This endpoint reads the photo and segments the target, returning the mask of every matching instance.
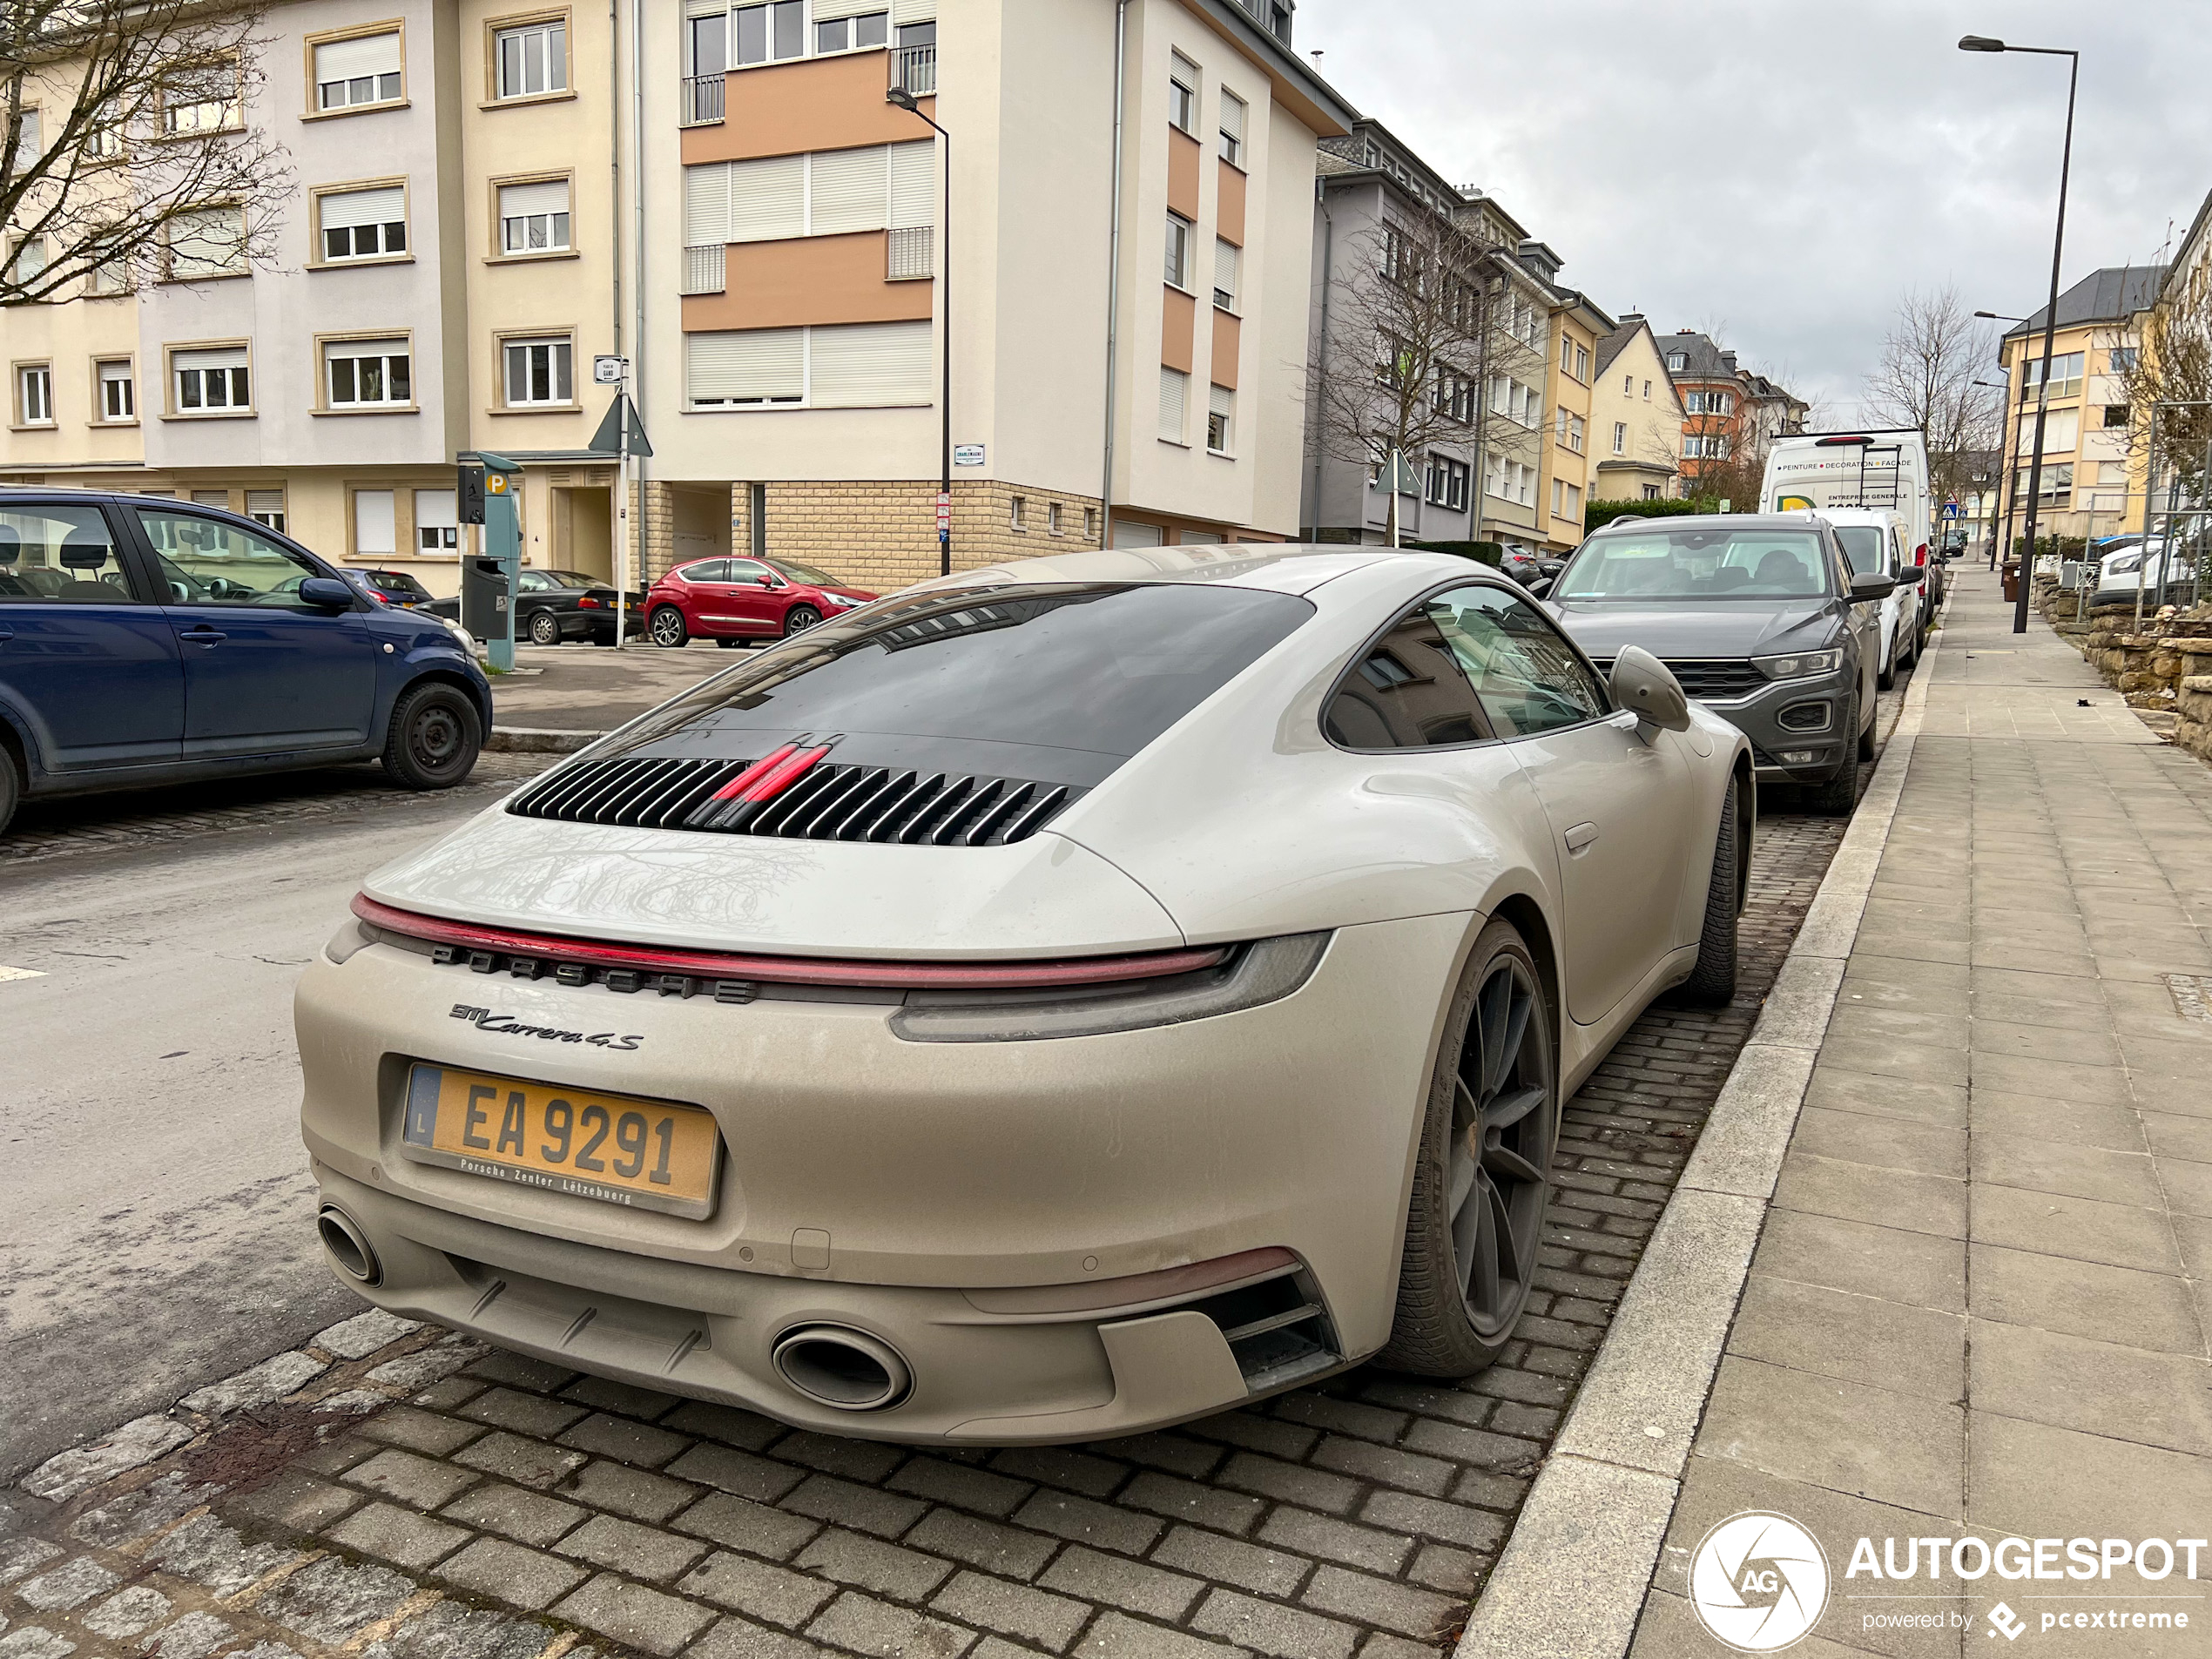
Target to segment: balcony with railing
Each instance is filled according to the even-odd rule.
[[[724,120],[726,78],[725,73],[718,71],[710,75],[696,75],[685,78],[683,84],[682,118],[684,125],[689,126],[717,124]]]
[[[934,275],[934,226],[896,227],[888,231],[886,280],[892,281],[929,280]]]
[[[684,250],[683,285],[680,292],[685,295],[721,293],[725,290],[726,252],[723,244],[688,246]]]
[[[934,44],[894,47],[889,53],[889,85],[916,98],[933,96],[936,93],[936,50]]]

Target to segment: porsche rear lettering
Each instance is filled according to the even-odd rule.
[[[550,958],[489,951],[451,945],[439,945],[431,951],[432,962],[442,966],[464,966],[475,973],[530,981],[550,978],[565,988],[596,986],[626,995],[644,992],[685,1000],[704,995],[722,1004],[740,1005],[754,1001],[759,987],[752,981],[715,978],[559,961]]]

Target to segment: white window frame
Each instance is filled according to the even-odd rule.
[[[243,342],[192,343],[167,348],[166,375],[169,419],[234,418],[255,414],[253,377],[250,347]],[[239,350],[247,354],[246,363],[219,367],[182,367],[176,361],[179,355],[220,350]],[[206,395],[219,375],[225,401],[211,403]],[[194,400],[185,398],[186,376],[193,377]]]
[[[779,4],[791,3],[792,0],[752,0],[752,3],[738,3],[731,5],[725,38],[726,69],[732,71],[796,61],[810,56],[813,32],[804,3],[798,5],[799,37],[797,51],[785,55],[777,52],[775,13]],[[749,60],[740,60],[738,19],[743,14],[756,11],[765,13],[765,56]]]
[[[344,265],[411,258],[411,235],[408,222],[410,208],[404,179],[388,179],[368,183],[314,189],[314,253],[312,265]],[[327,203],[351,196],[363,195],[395,188],[401,191],[401,217],[395,220],[378,220],[355,226],[326,226],[324,217]],[[329,237],[333,230],[347,231],[351,251],[342,253],[332,253]],[[377,246],[365,253],[358,247],[362,232],[374,230]],[[391,236],[394,226],[399,230],[396,242]]]
[[[574,185],[572,175],[563,174],[535,179],[498,180],[494,186],[494,206],[498,226],[496,254],[500,260],[525,259],[574,253]],[[512,214],[506,212],[506,191],[557,183],[564,188],[569,204],[566,209]],[[546,241],[533,246],[527,240],[532,227],[542,224]],[[518,227],[524,242],[519,246],[509,244]]]
[[[573,334],[521,334],[499,337],[501,408],[510,410],[562,409],[576,408]],[[515,353],[532,354],[543,350],[545,354],[546,397],[513,397]],[[536,378],[535,362],[525,357],[525,383],[534,383]],[[557,393],[564,361],[570,388],[565,397]]]
[[[492,27],[493,101],[502,104],[557,96],[571,92],[569,73],[569,20],[566,12]],[[517,88],[509,85],[509,43],[516,44],[517,71],[525,84]],[[529,49],[534,41],[540,48],[537,71],[546,84],[533,87],[527,84],[531,71]],[[552,43],[558,37],[557,63]]]
[[[1195,226],[1191,221],[1170,210],[1166,215],[1163,270],[1163,280],[1170,286],[1186,293],[1191,293],[1193,243]]]
[[[95,360],[94,371],[97,402],[96,422],[101,424],[137,424],[135,361],[130,358]],[[109,388],[118,385],[123,388],[122,410],[118,414],[112,407]],[[107,371],[119,368],[123,372],[118,375],[111,375]]]
[[[1623,421],[1615,421],[1614,426],[1611,453],[1615,455],[1624,455],[1626,452],[1627,423]]]
[[[402,334],[368,337],[325,339],[320,341],[322,408],[335,411],[373,411],[415,408],[411,339]],[[362,380],[360,365],[367,361],[379,364],[377,376],[385,394],[374,399],[359,395]],[[347,375],[352,395],[340,396],[337,367],[341,361],[353,365]],[[407,381],[405,396],[393,395],[396,379]],[[400,349],[367,350],[369,347],[396,347]],[[394,364],[400,365],[398,376],[394,375]]]
[[[456,491],[451,489],[417,489],[413,491],[412,508],[417,556],[458,556],[462,546]],[[442,498],[434,509],[443,517],[434,523],[425,506],[425,497]]]
[[[1198,67],[1178,52],[1171,52],[1168,113],[1171,126],[1189,136],[1196,137],[1202,80]]]
[[[1206,446],[1208,454],[1233,458],[1235,452],[1235,389],[1210,383],[1207,419]],[[1221,407],[1225,400],[1227,408]]]
[[[16,422],[18,426],[45,428],[55,425],[52,368],[51,362],[18,364],[15,370]]]
[[[848,10],[841,4],[837,17],[810,18],[811,33],[807,40],[808,56],[815,57],[836,56],[860,51],[884,49],[891,44],[890,13],[887,7],[865,8]],[[865,41],[860,38],[860,25],[872,20],[880,21],[883,31],[879,38]],[[843,44],[824,45],[824,30],[841,29]]]
[[[1669,373],[1686,372],[1687,361],[1686,354],[1677,352],[1667,355],[1664,365]]]
[[[1009,529],[1015,533],[1026,533],[1028,529],[1027,519],[1027,497],[1019,494],[1009,496]]]
[[[1220,143],[1219,158],[1242,171],[1245,126],[1249,112],[1245,101],[1224,87],[1220,95],[1220,111],[1217,122]]]
[[[163,224],[161,234],[164,276],[170,281],[190,283],[220,280],[249,274],[251,263],[247,249],[251,233],[242,205],[214,203],[178,215]],[[237,228],[236,264],[179,274],[174,261],[174,227],[188,219],[208,217],[217,213],[235,214]]]
[[[328,36],[310,36],[306,43],[311,111],[314,116],[333,116],[393,106],[407,101],[405,27],[401,21],[394,20]],[[315,54],[318,48],[388,37],[394,37],[399,47],[400,69],[325,82],[316,80]],[[326,88],[341,88],[344,96],[335,101],[325,101]],[[362,83],[367,83],[367,96],[354,96]]]

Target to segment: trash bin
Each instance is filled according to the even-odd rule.
[[[2018,601],[2020,565],[2017,561],[2007,561],[2002,567],[2001,578],[2003,597],[2006,603],[2013,604]]]
[[[463,627],[478,640],[486,642],[507,637],[509,595],[506,573],[499,558],[470,556],[462,561],[461,617]]]

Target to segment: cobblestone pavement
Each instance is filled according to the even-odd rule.
[[[1652,1009],[1566,1109],[1548,1240],[1529,1313],[1500,1365],[1456,1386],[1363,1367],[1319,1385],[1168,1432],[1076,1448],[915,1450],[787,1429],[765,1418],[582,1377],[372,1312],[43,1467],[0,1509],[0,1659],[158,1652],[164,1659],[550,1659],[620,1649],[695,1659],[788,1659],[815,1654],[1179,1659],[1251,1653],[1291,1659],[1431,1659],[1446,1649],[1499,1548],[1842,833],[1841,821],[1778,814],[1762,820],[1737,1001],[1724,1010]]]
[[[362,765],[25,803],[0,843],[0,873],[59,857],[172,842],[197,835],[236,833],[313,821],[333,822],[372,811],[390,818],[415,811],[428,819],[448,817],[453,802],[473,799],[485,805],[559,759],[551,755],[486,753],[465,784],[444,792],[412,792],[391,782],[376,765]]]

